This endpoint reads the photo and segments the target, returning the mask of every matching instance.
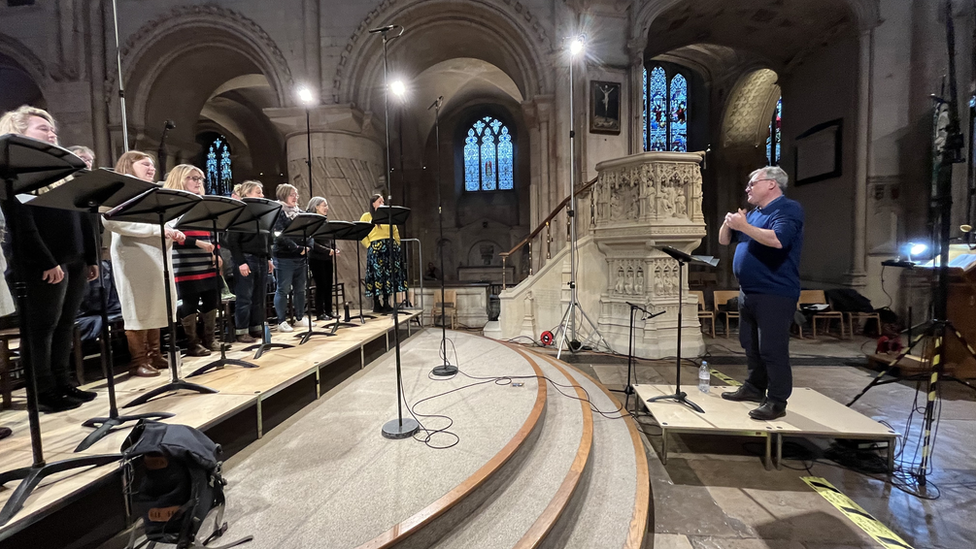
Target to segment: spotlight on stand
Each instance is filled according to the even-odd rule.
[[[931,254],[927,253],[929,249],[928,245],[924,243],[908,242],[903,248],[903,252],[907,257],[909,262],[918,262],[918,261],[930,258]]]
[[[584,34],[580,34],[575,38],[572,41],[569,48],[571,55],[575,56],[581,53],[585,48],[585,40],[586,38]]]
[[[306,86],[302,86],[297,92],[300,102],[307,107],[311,105],[314,101],[314,97],[310,89]]]
[[[390,84],[390,90],[394,95],[400,99],[404,98],[406,91],[406,86],[402,80],[396,80]]]

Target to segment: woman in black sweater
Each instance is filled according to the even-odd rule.
[[[310,251],[309,264],[316,289],[315,294],[315,313],[319,321],[331,320],[334,315],[332,307],[333,271],[333,257],[340,252],[334,246],[334,240],[328,240],[315,240]],[[327,216],[329,209],[326,199],[322,197],[314,197],[309,201],[306,212]]]

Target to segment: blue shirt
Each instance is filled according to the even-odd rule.
[[[802,250],[804,215],[802,205],[781,195],[764,207],[757,208],[747,214],[748,223],[757,228],[773,230],[783,247],[779,249],[765,246],[740,231],[732,231],[732,242],[738,242],[733,259],[733,272],[743,292],[752,293],[778,295],[798,299],[800,292],[800,284],[798,267]]]

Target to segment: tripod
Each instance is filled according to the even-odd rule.
[[[938,218],[940,251],[937,272],[938,283],[934,301],[934,318],[924,331],[854,398],[848,405],[852,405],[872,387],[882,383],[881,378],[889,372],[922,340],[934,339],[934,352],[931,363],[932,370],[928,380],[927,396],[923,421],[922,458],[916,475],[920,486],[925,486],[927,473],[933,451],[932,444],[933,425],[935,421],[935,403],[938,396],[940,379],[954,379],[945,375],[945,357],[944,352],[947,334],[953,333],[967,350],[970,356],[974,355],[973,349],[948,318],[949,270],[952,200],[952,170],[953,164],[962,162],[963,136],[960,129],[957,105],[957,93],[955,73],[955,42],[951,0],[946,0],[945,6],[949,83],[949,98],[937,98],[935,107],[937,124],[935,139],[935,152],[939,160],[933,196],[933,215]]]

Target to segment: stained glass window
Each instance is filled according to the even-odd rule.
[[[468,130],[463,149],[465,191],[476,191],[510,190],[514,188],[514,144],[509,129],[499,120],[490,116],[485,116],[474,122]]]
[[[782,139],[781,134],[782,100],[781,96],[778,100],[771,119],[769,127],[769,133],[767,137],[766,144],[767,159],[768,165],[779,165],[781,158]]]
[[[232,173],[230,148],[224,136],[220,136],[213,141],[209,148],[206,161],[207,194],[212,195],[229,196],[232,188]]]
[[[688,146],[689,87],[685,76],[676,72],[669,78],[668,73],[663,66],[654,66],[649,73],[646,67],[643,71],[643,83],[644,111],[642,116],[644,145],[644,151],[670,151],[687,152]]]

